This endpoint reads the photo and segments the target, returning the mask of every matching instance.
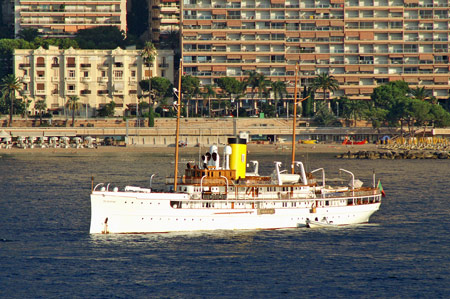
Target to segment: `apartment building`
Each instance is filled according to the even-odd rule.
[[[14,18],[15,36],[22,28],[37,28],[42,35],[52,37],[66,37],[72,35],[81,29],[86,29],[101,26],[115,26],[124,31],[127,32],[126,13],[126,0],[97,0],[93,1],[67,0],[63,1],[57,0],[15,0]]]
[[[131,106],[136,105],[143,93],[139,86],[139,82],[152,76],[166,77],[173,83],[174,76],[173,71],[173,50],[158,50],[156,59],[151,67],[143,61],[140,50],[123,50],[119,48],[112,50],[77,50],[72,48],[63,50],[51,46],[48,50],[41,48],[33,50],[14,50],[14,75],[23,81],[23,95],[33,102],[30,106],[31,113],[34,114],[34,102],[41,100],[45,100],[50,111],[58,115],[63,113],[68,97],[74,95],[79,96],[87,116],[94,116],[97,110],[111,101],[116,102],[116,115],[122,115]]]
[[[449,98],[449,38],[450,4],[448,0],[237,0],[185,0],[182,6],[182,48],[184,73],[200,77],[202,84],[213,84],[216,78],[229,75],[243,80],[246,71],[256,71],[275,81],[279,80],[288,82],[289,89],[292,93],[296,63],[299,63],[299,77],[302,86],[310,83],[318,73],[328,73],[334,76],[340,84],[340,89],[328,95],[332,97],[346,96],[353,99],[368,99],[374,88],[389,81],[404,80],[413,87],[424,86],[438,98]],[[315,95],[319,100],[324,94],[320,92]]]
[[[169,38],[169,33],[173,31],[179,31],[180,17],[180,0],[148,0],[150,4],[149,7],[150,11],[149,16],[149,21],[152,39],[153,44],[158,44],[162,42],[165,38]]]

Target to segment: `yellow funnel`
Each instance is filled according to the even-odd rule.
[[[246,168],[246,154],[247,152],[246,139],[242,139],[238,137],[234,138],[228,138],[228,142],[232,149],[232,153],[230,156],[230,169],[235,170],[235,178],[233,179],[245,178]]]

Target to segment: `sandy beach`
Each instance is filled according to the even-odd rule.
[[[5,149],[0,149],[0,156],[3,154],[39,154],[44,155],[73,153],[80,154],[84,154],[95,153],[99,154],[106,153],[159,153],[163,151],[168,154],[174,153],[174,147],[137,146],[100,146],[97,148],[92,149],[84,148],[79,149],[73,148],[43,148],[23,149],[19,148]],[[330,153],[337,154],[359,151],[372,151],[377,149],[377,145],[372,144],[358,145],[326,144],[296,144],[296,153]],[[292,147],[291,144],[249,144],[248,149],[249,153],[280,152],[291,152]],[[200,151],[198,147],[180,147],[180,153],[191,153]],[[209,149],[205,145],[204,149]]]

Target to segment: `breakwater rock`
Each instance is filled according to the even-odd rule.
[[[420,151],[400,150],[395,151],[364,151],[352,152],[350,151],[346,153],[337,155],[336,158],[345,159],[386,159],[390,160],[397,159],[450,159],[450,152],[446,151]]]

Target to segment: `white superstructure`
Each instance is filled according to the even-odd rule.
[[[325,221],[334,225],[343,225],[367,223],[371,215],[380,208],[381,200],[381,192],[377,188],[356,186],[353,177],[351,187],[344,186],[334,187],[317,184],[311,174],[305,173],[302,163],[296,163],[300,169],[299,173],[287,175],[280,171],[280,163],[276,162],[276,168],[272,176],[253,175],[246,177],[246,146],[242,139],[231,138],[231,152],[227,146],[224,168],[218,166],[217,148],[212,148],[212,154],[204,156],[203,165],[195,166],[188,165],[184,175],[178,178],[176,190],[168,192],[153,192],[149,189],[127,186],[123,191],[100,184],[95,187],[91,195],[92,211],[90,233],[142,233],[228,229],[275,229],[305,227],[308,221]]]

